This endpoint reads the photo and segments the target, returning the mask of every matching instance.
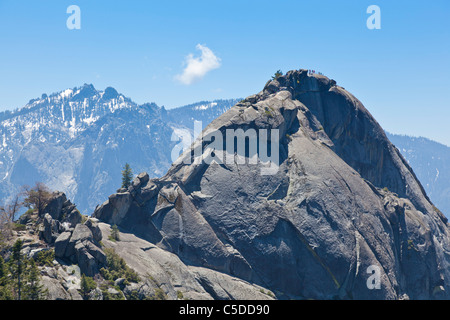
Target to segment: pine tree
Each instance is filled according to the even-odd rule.
[[[10,260],[10,269],[13,280],[13,285],[15,289],[16,293],[16,299],[21,301],[22,295],[22,286],[24,266],[24,258],[21,252],[23,246],[23,242],[19,239],[14,243],[12,250],[12,256]]]
[[[122,188],[128,188],[131,183],[133,176],[131,168],[129,164],[127,162],[124,167],[124,170],[122,170]]]
[[[47,290],[44,290],[43,285],[40,284],[40,276],[39,271],[34,260],[35,259],[30,259],[27,281],[26,288],[25,286],[26,299],[31,300],[43,300],[46,296]]]
[[[277,79],[284,74],[283,73],[281,70],[277,70],[277,73],[276,71],[273,77],[272,75],[272,80],[276,80]]]
[[[113,225],[111,228],[111,233],[109,239],[113,241],[120,241],[119,229],[118,229],[117,225]]]
[[[34,209],[38,211],[38,216],[43,216],[43,210],[50,200],[52,195],[50,190],[44,183],[37,182],[34,188],[24,187],[25,191],[24,192],[25,198],[23,203],[26,207]]]
[[[81,291],[80,293],[85,300],[89,298],[89,294],[92,290],[96,289],[97,286],[93,278],[86,276],[83,273],[82,276],[80,285]]]
[[[4,260],[0,255],[0,300],[12,300],[12,294],[8,277],[8,271],[5,264]]]

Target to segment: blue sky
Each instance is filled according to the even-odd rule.
[[[284,71],[302,68],[320,71],[354,94],[369,110],[386,130],[397,133],[425,136],[450,146],[450,61],[450,0],[421,1],[385,0],[320,0],[268,1],[264,0],[218,1],[164,1],[130,0],[126,1],[82,0],[0,0],[0,110],[11,109],[25,105],[31,98],[88,83],[102,90],[109,85],[139,103],[155,102],[168,108],[211,99],[244,97],[260,91],[266,82],[277,69]],[[198,44],[210,50],[217,59],[210,70],[199,76],[195,82],[180,81],[189,53],[195,61],[202,53]],[[381,30],[370,30],[366,27],[367,7],[374,4],[381,8]],[[67,8],[74,4],[81,8],[81,30],[69,30],[66,26]]]

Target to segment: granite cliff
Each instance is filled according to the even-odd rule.
[[[202,134],[206,139],[199,139],[173,163],[167,174],[158,179],[150,179],[146,173],[139,174],[130,187],[110,196],[108,200],[96,209],[93,216],[101,221],[119,226],[123,232],[131,233],[179,257],[182,262],[190,267],[211,269],[270,289],[279,298],[312,299],[439,299],[450,297],[450,240],[447,219],[433,206],[413,171],[362,103],[333,80],[321,75],[309,75],[307,70],[297,70],[269,81],[261,92],[242,100],[206,127]],[[278,132],[277,142],[269,139],[272,153],[276,151],[280,166],[271,174],[261,174],[262,160],[255,164],[250,161],[251,147],[247,146],[244,154],[224,152],[224,158],[232,161],[220,161],[215,156],[226,148],[225,138],[222,145],[210,137],[232,130]],[[369,270],[379,269],[380,288],[368,287]],[[199,153],[206,159],[214,157],[216,161],[194,161]],[[245,163],[235,160],[240,156],[246,159]],[[260,144],[256,153],[262,153]]]

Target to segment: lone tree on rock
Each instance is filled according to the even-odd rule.
[[[284,74],[283,73],[281,70],[277,70],[277,73],[276,71],[273,77],[272,75],[272,80],[276,80],[277,79]]]
[[[43,215],[43,211],[45,207],[49,202],[52,194],[49,188],[44,184],[38,181],[33,188],[25,187],[24,196],[25,194],[24,204],[26,207],[31,208],[38,211],[38,215],[41,216]]]
[[[133,178],[133,174],[130,166],[127,162],[124,167],[124,170],[122,170],[122,188],[128,188],[131,183]]]

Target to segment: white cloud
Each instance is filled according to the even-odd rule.
[[[192,53],[188,55],[185,60],[186,66],[182,74],[176,75],[175,78],[178,81],[186,85],[189,85],[196,81],[201,79],[210,71],[219,68],[221,65],[221,59],[216,56],[208,47],[198,44],[196,47],[196,49],[201,51],[201,57],[194,57]]]

